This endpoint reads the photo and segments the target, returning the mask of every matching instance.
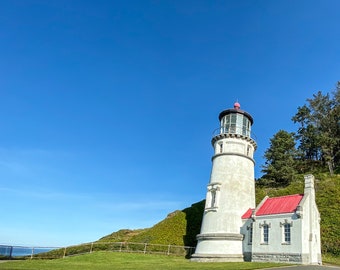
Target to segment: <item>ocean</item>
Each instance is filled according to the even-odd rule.
[[[18,257],[35,255],[41,253],[47,252],[57,248],[47,247],[30,247],[18,246],[14,246],[0,245],[0,257]]]

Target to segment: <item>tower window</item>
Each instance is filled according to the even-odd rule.
[[[216,201],[216,189],[212,189],[211,192],[211,203],[210,207],[215,207]]]
[[[208,191],[206,199],[206,211],[216,211],[218,207],[219,196],[220,190],[220,183],[213,183],[208,185]]]
[[[221,154],[223,151],[223,143],[222,143],[219,145],[220,149],[219,150]]]

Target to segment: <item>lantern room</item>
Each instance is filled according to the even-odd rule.
[[[233,109],[228,109],[221,112],[219,116],[220,124],[220,134],[237,134],[251,138],[251,127],[253,123],[253,119],[251,115],[248,113],[240,109],[240,103],[236,102]]]

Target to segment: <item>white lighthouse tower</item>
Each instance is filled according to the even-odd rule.
[[[214,154],[212,158],[212,168],[210,181],[207,187],[206,202],[202,224],[200,233],[197,237],[198,242],[195,253],[191,256],[193,261],[231,261],[236,262],[243,261],[242,242],[243,236],[240,232],[242,224],[241,216],[250,208],[255,209],[255,203],[254,162],[253,156],[256,146],[256,142],[251,136],[251,127],[253,123],[253,119],[251,115],[240,109],[240,105],[237,101],[233,108],[222,111],[219,116],[220,126],[218,130],[214,135],[212,139],[212,143],[214,150]]]

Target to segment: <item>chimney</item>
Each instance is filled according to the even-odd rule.
[[[305,182],[304,193],[306,195],[308,194],[312,196],[313,197],[315,197],[314,180],[314,176],[311,174],[307,175],[305,175],[304,178]]]

